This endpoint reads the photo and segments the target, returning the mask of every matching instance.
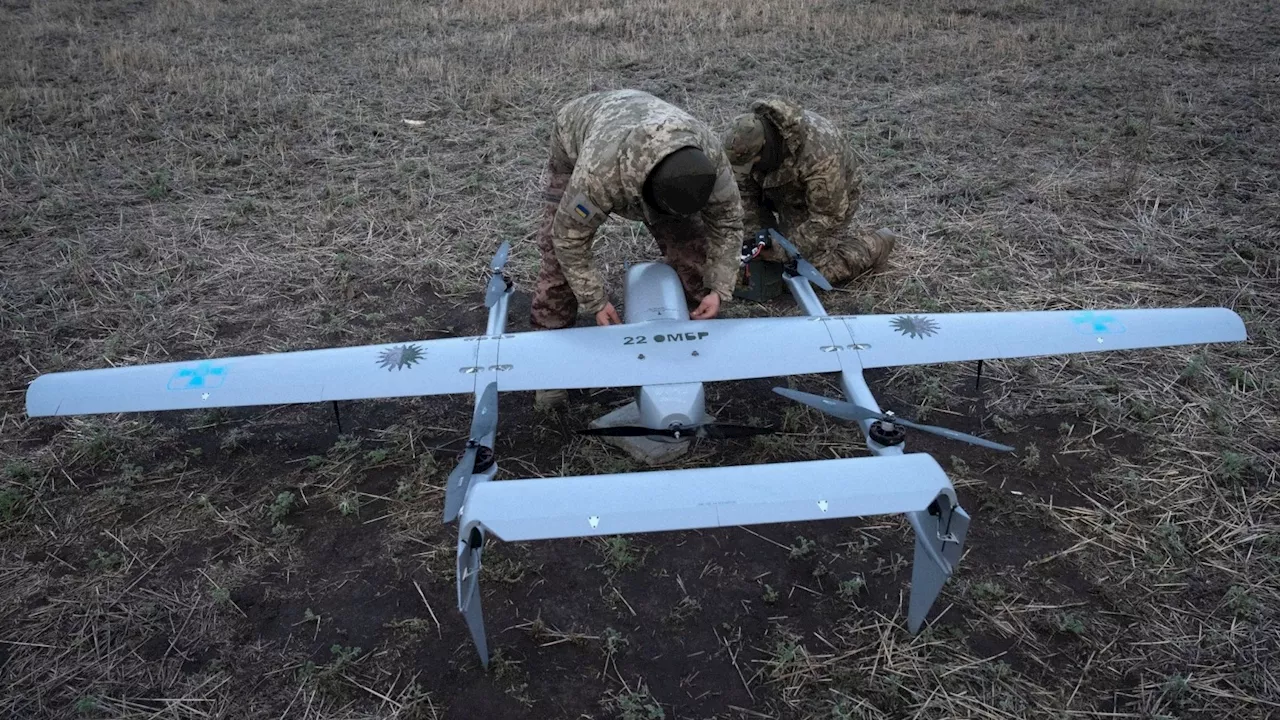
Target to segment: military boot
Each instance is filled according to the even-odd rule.
[[[558,410],[567,406],[568,400],[568,395],[567,390],[561,389],[553,390],[537,390],[535,393],[535,410],[543,412],[548,412]]]
[[[895,246],[898,238],[892,231],[886,228],[882,228],[867,236],[866,241],[868,246],[869,256],[872,268],[882,268],[887,262],[888,258]]]

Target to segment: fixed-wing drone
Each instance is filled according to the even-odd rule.
[[[504,242],[493,261],[484,300],[490,311],[485,335],[47,374],[34,379],[27,391],[27,411],[30,417],[175,410],[450,394],[474,394],[475,408],[467,448],[446,483],[445,522],[458,521],[457,574],[458,603],[484,665],[489,664],[478,581],[485,538],[526,541],[905,513],[916,535],[907,626],[916,632],[960,557],[970,521],[944,471],[928,453],[904,454],[904,427],[1001,450],[1013,448],[952,430],[914,423],[881,411],[863,376],[864,369],[1246,340],[1241,317],[1225,308],[1153,309],[828,316],[810,283],[831,287],[785,238],[771,234],[790,254],[784,279],[806,316],[690,321],[683,289],[673,269],[658,263],[637,264],[627,269],[623,325],[514,333],[505,331],[512,284],[503,271],[510,249]],[[860,425],[872,457],[494,482],[499,392],[638,386],[639,426],[616,429],[614,434],[726,437],[754,435],[758,429],[706,422],[702,383],[819,373],[839,373],[846,400],[776,388],[777,393]]]

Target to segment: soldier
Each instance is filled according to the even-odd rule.
[[[722,301],[730,301],[736,280],[743,228],[739,195],[730,166],[715,132],[682,110],[640,90],[621,90],[589,94],[567,103],[557,112],[551,139],[543,217],[538,236],[541,265],[530,315],[534,329],[553,329],[573,326],[580,307],[594,315],[599,326],[622,323],[605,290],[603,277],[593,260],[592,243],[596,230],[611,215],[644,222],[663,255],[681,279],[694,319],[709,319],[717,316]],[[567,401],[565,390],[538,391],[534,406],[548,410]]]
[[[747,233],[763,227],[774,228],[794,243],[801,252],[832,284],[847,281],[885,262],[897,238],[886,228],[874,232],[848,227],[860,201],[861,180],[853,153],[833,123],[817,114],[784,100],[772,99],[752,102],[752,112],[735,117],[722,139],[740,191]],[[783,260],[782,248],[772,248],[764,254],[764,259]]]

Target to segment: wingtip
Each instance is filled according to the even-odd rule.
[[[41,375],[29,384],[25,397],[25,409],[28,417],[48,417],[56,415],[61,405],[60,398],[55,402],[46,392],[46,387],[49,383],[49,375]]]
[[[1235,310],[1225,309],[1234,321],[1233,328],[1232,341],[1243,342],[1249,339],[1247,328],[1242,317]]]

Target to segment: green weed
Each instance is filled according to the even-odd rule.
[[[839,583],[837,590],[837,595],[843,600],[847,602],[852,602],[865,591],[866,584],[865,580],[861,574],[855,574],[854,576]]]
[[[1080,637],[1084,636],[1086,629],[1085,623],[1083,619],[1077,615],[1070,613],[1058,613],[1054,619],[1054,625],[1056,632]]]
[[[1004,587],[998,583],[993,581],[980,581],[972,584],[970,588],[970,595],[979,602],[991,604],[997,602],[1006,597],[1007,593]]]
[[[597,565],[593,567],[608,567],[612,576],[621,572],[635,567],[640,564],[640,556],[634,549],[630,540],[622,536],[610,536],[597,543],[597,547],[604,561],[602,565]]]
[[[1234,585],[1228,589],[1224,599],[1227,606],[1238,618],[1251,618],[1257,615],[1261,607],[1260,603],[1244,586]]]
[[[95,549],[94,556],[89,563],[90,568],[98,571],[107,572],[112,572],[122,567],[125,563],[125,558],[119,551],[108,552],[101,549]]]
[[[798,560],[808,558],[815,554],[817,550],[817,546],[815,542],[802,536],[798,536],[795,544],[790,546],[788,557],[792,560]]]
[[[607,699],[603,704],[607,707],[616,711],[619,720],[665,720],[665,712],[661,706],[650,694],[646,687],[642,686],[635,690],[625,689],[616,695]]]
[[[278,493],[267,509],[267,514],[274,525],[281,524],[285,518],[293,512],[297,506],[297,496],[292,490],[286,490]]]
[[[775,588],[768,584],[765,584],[763,588],[762,601],[767,604],[772,605],[777,603],[779,599],[779,594]]]
[[[360,505],[358,493],[350,492],[352,493],[346,493],[339,499],[337,507],[340,513],[344,516],[358,515]]]
[[[7,525],[20,516],[25,508],[26,496],[21,490],[11,487],[0,489],[0,525]]]

